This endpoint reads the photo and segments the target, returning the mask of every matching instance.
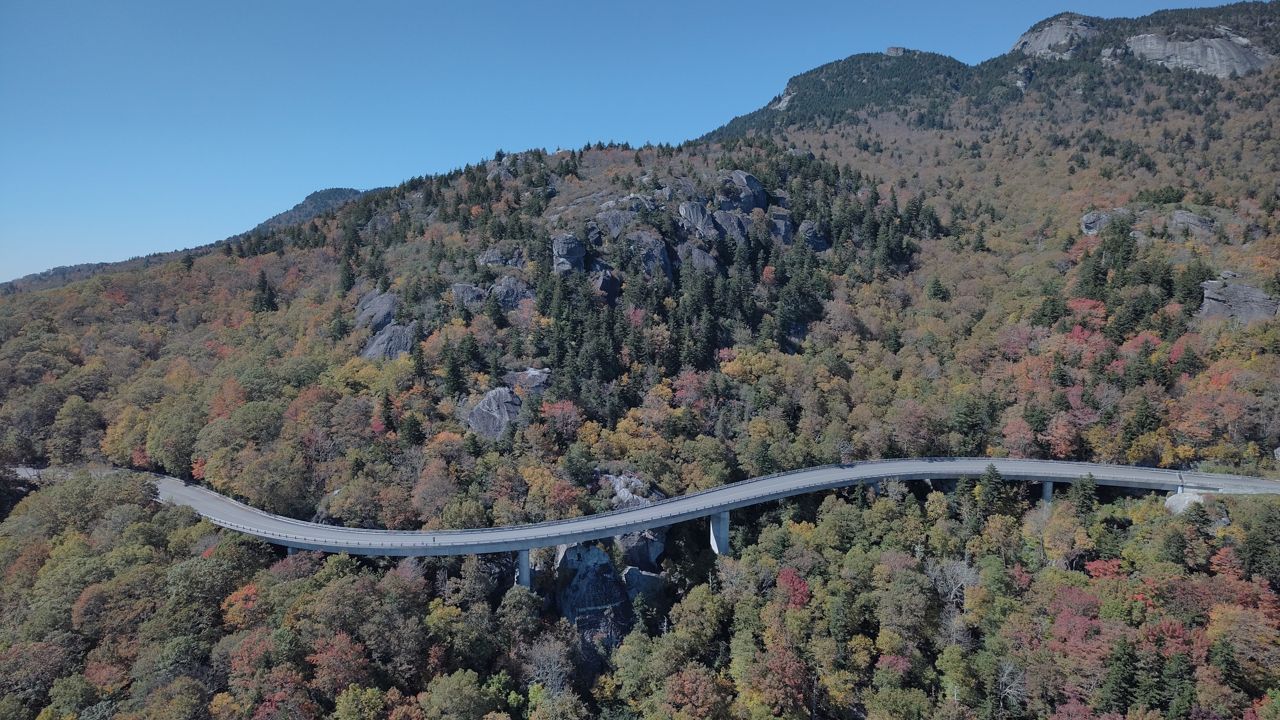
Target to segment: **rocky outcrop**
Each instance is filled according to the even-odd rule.
[[[395,323],[388,324],[368,341],[361,353],[362,357],[372,360],[392,359],[400,355],[409,353],[418,338],[419,330],[418,322],[414,321],[405,326]]]
[[[678,211],[681,225],[687,235],[705,239],[717,239],[720,234],[711,214],[703,204],[691,202],[684,202],[679,205]]]
[[[631,251],[636,256],[645,275],[649,277],[663,276],[668,280],[673,279],[672,264],[666,245],[661,236],[654,231],[647,229],[640,229],[627,234],[624,239]]]
[[[812,220],[806,220],[800,224],[797,233],[798,238],[810,246],[816,252],[821,252],[830,248],[830,244],[825,235],[820,232],[818,226]]]
[[[375,290],[364,294],[357,303],[355,324],[356,328],[368,327],[375,333],[380,331],[393,320],[398,306],[398,301],[395,295],[389,292],[379,292]]]
[[[586,247],[578,237],[571,233],[560,233],[552,237],[552,250],[553,270],[558,274],[566,274],[573,271],[580,271],[584,269],[584,263],[586,255]]]
[[[657,572],[647,571],[637,567],[630,566],[623,569],[622,579],[628,599],[634,603],[637,597],[643,595],[652,600],[661,597],[667,590],[668,584],[665,577]]]
[[[497,266],[518,267],[524,264],[524,253],[522,249],[517,247],[508,253],[504,253],[496,248],[491,248],[480,253],[477,257],[477,263],[489,266]]]
[[[1219,280],[1212,280],[1201,283],[1204,293],[1203,303],[1199,311],[1200,318],[1222,318],[1234,320],[1243,324],[1273,318],[1280,314],[1280,300],[1273,298],[1261,289],[1245,284],[1236,282],[1234,273],[1223,273]]]
[[[1053,59],[1068,59],[1072,57],[1080,43],[1099,34],[1098,29],[1084,17],[1073,15],[1062,15],[1028,31],[1019,37],[1011,50],[1029,56]]]
[[[594,218],[596,227],[603,235],[607,235],[608,239],[617,239],[621,234],[637,217],[637,213],[633,211],[612,209],[598,213]],[[593,239],[593,243],[599,242]]]
[[[754,176],[741,170],[736,170],[719,178],[719,185],[716,196],[717,206],[722,210],[738,210],[745,213],[750,213],[753,209],[766,207],[768,203],[768,195],[763,186]]]
[[[489,289],[488,294],[494,296],[499,306],[505,311],[511,311],[517,309],[521,301],[533,297],[533,292],[525,282],[513,276],[509,275],[501,278]]]
[[[487,296],[487,292],[483,289],[473,284],[465,283],[455,283],[450,286],[450,290],[455,306],[465,307],[474,310],[481,306],[484,302]]]
[[[1167,228],[1170,235],[1176,238],[1188,236],[1201,240],[1209,240],[1213,235],[1216,227],[1213,219],[1182,209],[1178,209],[1173,212],[1169,220]]]
[[[617,647],[635,622],[630,599],[621,578],[606,552],[595,544],[579,544],[560,548],[556,564],[558,590],[556,600],[562,616],[576,628],[588,648],[598,644],[606,648]]]
[[[1083,234],[1089,236],[1096,236],[1114,219],[1127,219],[1132,217],[1132,213],[1128,210],[1123,208],[1116,208],[1109,211],[1096,210],[1085,213],[1080,220],[1080,229]]]
[[[657,528],[649,530],[617,536],[614,539],[621,553],[625,565],[634,566],[649,572],[660,572],[659,560],[665,550],[666,528]],[[609,483],[614,493],[612,504],[614,509],[621,509],[643,507],[666,497],[660,492],[650,488],[647,482],[635,475],[624,475],[604,474],[602,480]]]
[[[686,243],[678,247],[677,252],[682,267],[688,267],[701,272],[715,273],[719,271],[719,264],[713,255],[702,248],[692,243]]]
[[[778,241],[784,244],[788,244],[792,241],[794,233],[794,227],[792,223],[791,214],[789,210],[779,207],[771,207],[768,215],[771,225],[771,234],[774,240]]]
[[[739,245],[747,244],[749,229],[749,220],[739,212],[718,210],[713,213],[713,218],[725,237],[729,238]]]
[[[1221,78],[1243,75],[1265,69],[1277,60],[1275,56],[1259,47],[1254,46],[1251,41],[1225,28],[1218,27],[1219,37],[1190,40],[1173,40],[1159,34],[1144,34],[1128,38],[1126,44],[1130,52],[1142,59],[1165,67],[1184,69]]]
[[[611,269],[606,267],[594,270],[590,277],[590,286],[598,293],[602,295],[609,300],[613,300],[621,291],[621,281],[616,273]]]
[[[540,391],[549,386],[551,381],[551,369],[537,369],[529,367],[522,371],[514,371],[506,374],[502,380],[510,386],[529,392]]]
[[[519,397],[508,387],[499,387],[486,393],[480,401],[469,412],[466,419],[468,426],[476,433],[490,439],[496,439],[502,436],[518,416],[522,403]]]

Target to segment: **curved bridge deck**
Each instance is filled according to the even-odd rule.
[[[1069,483],[1090,473],[1103,486],[1174,492],[1185,491],[1226,494],[1280,493],[1280,483],[1258,478],[1087,463],[995,458],[932,458],[875,461],[817,467],[760,477],[635,508],[569,519],[518,526],[446,531],[397,531],[358,529],[304,522],[264,512],[212,491],[168,477],[156,478],[159,500],[190,506],[215,525],[249,534],[275,544],[301,549],[383,556],[435,556],[511,552],[598,539],[709,517],[713,518],[713,543],[719,521],[723,533],[727,533],[727,513],[731,510],[812,492],[890,480],[950,479],[979,476],[992,464],[1006,480],[1033,483]]]

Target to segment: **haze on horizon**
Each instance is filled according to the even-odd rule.
[[[246,2],[189,8],[157,3],[5,4],[0,10],[0,165],[0,282],[61,265],[114,260],[209,243],[250,228],[318,189],[336,186],[372,188],[475,162],[500,149],[577,147],[599,140],[677,143],[700,135],[769,101],[792,75],[849,55],[896,45],[939,52],[973,64],[1007,51],[1019,34],[1043,18],[1065,11],[1111,17],[1204,3],[1088,0],[985,3],[979,6],[930,0],[905,8],[806,1],[787,8],[752,0],[733,9],[662,2],[639,7],[572,2],[553,8],[457,3],[427,7],[405,2],[369,6],[291,2],[263,6]]]

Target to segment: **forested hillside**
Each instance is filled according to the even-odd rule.
[[[975,67],[913,50],[853,57],[796,77],[771,105],[681,147],[593,144],[577,150],[520,152],[369,193],[324,195],[326,207],[154,265],[97,269],[90,279],[0,296],[0,452],[14,464],[75,467],[88,462],[186,477],[274,512],[361,528],[478,528],[570,517],[807,465],[896,456],[963,455],[1076,459],[1280,477],[1280,63],[1280,5],[1246,3],[1118,21],[1061,15],[1031,29],[1016,50]],[[140,480],[78,478],[34,493],[2,526],[1,716],[96,719],[120,710],[141,717],[384,717],[518,717],[807,717],[1239,717],[1276,687],[1277,506],[1266,500],[1222,501],[1173,518],[1153,499],[1076,497],[1045,514],[989,479],[954,494],[821,497],[743,518],[738,559],[715,562],[701,546],[705,528],[675,528],[651,562],[657,590],[616,600],[603,640],[518,591],[508,593],[507,558],[379,564],[279,553],[148,503]],[[1207,46],[1229,61],[1194,65]]]

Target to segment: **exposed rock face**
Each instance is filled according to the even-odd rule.
[[[665,549],[666,528],[657,528],[650,530],[618,536],[614,538],[623,556],[624,564],[650,572],[660,572],[660,567],[658,563]],[[650,488],[647,482],[633,475],[617,475],[605,474],[602,479],[609,482],[614,492],[613,505],[615,509],[642,507],[665,497],[662,493]]]
[[[503,378],[504,382],[513,387],[529,391],[541,391],[551,384],[551,369],[537,369],[529,367],[522,371],[516,371],[508,373]]]
[[[494,266],[499,266],[518,267],[524,264],[524,254],[522,248],[516,248],[508,254],[504,254],[496,248],[491,248],[484,251],[477,256],[477,262],[483,265]]]
[[[830,244],[825,236],[819,232],[817,225],[812,221],[806,220],[800,224],[797,231],[798,237],[812,248],[816,252],[821,252],[830,248]]]
[[[392,323],[387,325],[379,332],[370,339],[361,353],[362,357],[373,360],[394,358],[401,354],[406,354],[410,352],[418,337],[418,324],[416,320],[407,325]]]
[[[665,578],[656,572],[648,571],[633,566],[625,568],[622,574],[622,578],[628,598],[633,602],[639,595],[644,595],[650,598],[658,598],[667,590],[667,582]]]
[[[1273,298],[1261,289],[1234,281],[1234,274],[1223,273],[1223,279],[1206,281],[1200,284],[1204,291],[1204,300],[1199,312],[1200,317],[1209,318],[1226,318],[1236,320],[1243,324],[1273,318],[1280,314],[1280,300]]]
[[[792,240],[794,232],[790,211],[786,209],[778,207],[771,207],[769,211],[769,217],[771,224],[771,234],[775,240],[782,242],[784,244],[789,244]]]
[[[711,214],[702,203],[684,202],[679,205],[678,210],[682,226],[688,234],[707,239],[714,239],[719,237],[719,233]]]
[[[479,403],[468,413],[467,422],[470,428],[478,434],[493,440],[501,437],[508,427],[516,420],[522,403],[519,397],[509,387],[499,387],[486,393]]]
[[[748,239],[749,227],[748,220],[739,212],[718,210],[713,213],[713,218],[725,236],[733,240],[740,245],[745,244]]]
[[[637,256],[645,274],[650,277],[657,277],[660,273],[668,280],[672,279],[672,265],[665,242],[656,232],[646,229],[640,229],[627,234],[625,239],[631,249]]]
[[[1031,30],[1019,37],[1012,50],[1031,56],[1054,59],[1070,59],[1080,43],[1097,35],[1099,31],[1085,18],[1073,15],[1063,15],[1038,28]]]
[[[630,598],[608,555],[597,544],[564,546],[556,564],[559,588],[556,598],[562,615],[576,627],[588,646],[598,643],[607,648],[617,647],[630,629],[634,621]]]
[[[1222,78],[1245,74],[1264,69],[1272,64],[1276,59],[1274,55],[1253,45],[1248,39],[1233,33],[1228,29],[1219,27],[1220,38],[1203,38],[1187,41],[1171,40],[1161,35],[1145,34],[1128,38],[1126,44],[1132,53],[1142,59],[1165,67],[1185,69]]]
[[[636,212],[628,210],[618,210],[606,210],[597,214],[595,218],[597,228],[611,239],[617,239],[626,228],[637,216]]]
[[[449,287],[455,304],[456,305],[474,309],[480,306],[484,301],[487,295],[485,290],[473,284],[463,283],[455,283]]]
[[[1212,219],[1184,210],[1180,209],[1174,211],[1169,221],[1168,230],[1171,235],[1179,238],[1185,235],[1189,235],[1200,240],[1207,240],[1214,234],[1215,224]]]
[[[489,294],[495,297],[500,307],[506,311],[516,310],[522,300],[533,297],[533,293],[527,284],[515,277],[508,275],[498,280],[489,290]]]
[[[1123,208],[1117,208],[1109,211],[1097,210],[1085,213],[1080,220],[1080,228],[1082,233],[1089,236],[1096,236],[1114,219],[1126,219],[1132,217],[1132,213],[1128,210]]]
[[[601,211],[614,210],[625,210],[633,212],[638,212],[655,209],[655,204],[650,198],[637,194],[633,193],[618,199],[609,201],[600,205]]]
[[[593,272],[590,279],[591,287],[597,292],[611,300],[617,296],[621,290],[621,282],[616,273],[609,269],[601,269]]]
[[[763,186],[754,176],[741,170],[736,170],[720,177],[720,185],[717,192],[717,203],[720,210],[739,210],[745,213],[750,213],[753,209],[766,207],[768,203],[768,195]]]
[[[561,233],[552,237],[553,270],[558,274],[565,274],[577,270],[583,270],[586,251],[585,245],[573,233]]]
[[[393,320],[398,306],[398,301],[395,295],[389,292],[379,292],[375,290],[367,293],[361,297],[357,304],[355,327],[369,327],[375,334],[382,329]]]
[[[678,247],[678,253],[682,266],[687,266],[698,271],[715,273],[719,270],[719,265],[715,257],[702,248],[691,243],[687,243]]]

